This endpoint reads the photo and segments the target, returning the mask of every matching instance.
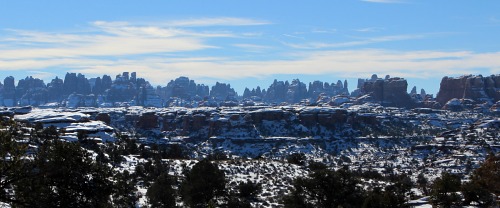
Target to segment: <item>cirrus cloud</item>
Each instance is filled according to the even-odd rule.
[[[262,39],[263,33],[247,31],[240,36],[230,30],[222,31],[206,30],[206,27],[218,25],[236,27],[263,25],[272,23],[265,21],[236,18],[204,18],[166,22],[159,24],[96,21],[90,24],[88,31],[78,32],[46,32],[7,29],[7,34],[0,35],[0,71],[34,71],[43,72],[50,69],[62,69],[66,71],[79,72],[89,75],[116,74],[126,71],[136,71],[154,84],[163,84],[179,76],[188,76],[192,78],[235,80],[245,78],[261,78],[280,74],[335,75],[348,78],[367,77],[374,73],[412,78],[425,78],[448,75],[456,75],[474,73],[487,69],[493,72],[500,72],[500,52],[449,51],[435,50],[419,50],[353,49],[357,47],[380,42],[403,41],[427,38],[436,34],[415,34],[378,36],[337,43],[310,42],[299,37],[287,48],[280,44],[266,45],[269,41],[254,41]],[[227,53],[224,47],[228,47],[233,51],[265,54],[266,58],[251,58],[256,56],[235,55]],[[215,40],[237,39],[224,44]],[[42,77],[48,73],[37,73]]]
[[[500,52],[490,53],[476,53],[468,51],[457,51],[453,52],[441,51],[397,51],[368,49],[358,50],[327,51],[292,54],[293,58],[262,61],[248,60],[237,60],[213,58],[189,59],[161,59],[155,58],[135,60],[120,60],[99,64],[89,64],[85,67],[78,68],[72,71],[83,73],[99,75],[103,73],[117,74],[123,71],[140,71],[141,75],[157,84],[164,84],[168,81],[180,76],[186,76],[196,79],[210,78],[214,79],[235,80],[245,78],[260,78],[283,74],[324,75],[335,75],[348,78],[368,77],[374,73],[411,78],[429,78],[439,76],[469,74],[485,68],[500,70]]]

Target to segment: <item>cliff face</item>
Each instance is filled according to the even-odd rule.
[[[278,108],[265,107],[256,109],[250,108],[246,109],[242,108],[236,111],[231,108],[202,108],[191,110],[180,110],[170,109],[173,111],[134,113],[122,112],[112,115],[99,114],[96,118],[97,119],[106,121],[110,115],[111,125],[135,129],[139,132],[145,132],[152,129],[154,133],[161,131],[164,135],[189,137],[195,139],[206,139],[211,137],[232,138],[291,137],[319,137],[330,138],[340,135],[348,135],[357,134],[357,131],[352,131],[350,126],[357,125],[381,125],[378,123],[367,123],[356,120],[356,113],[349,112],[345,109],[326,107]]]
[[[471,99],[477,102],[490,102],[494,103],[500,100],[500,75],[492,75],[487,77],[472,75],[468,75],[455,78],[451,77],[443,77],[440,85],[440,89],[437,95],[436,100],[442,105],[454,98],[461,99]]]

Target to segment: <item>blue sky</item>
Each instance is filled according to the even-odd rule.
[[[0,79],[11,74],[18,80],[29,75],[49,81],[56,76],[63,76],[67,71],[82,73],[90,78],[106,74],[114,76],[124,71],[135,71],[154,85],[165,85],[170,80],[180,76],[187,76],[201,83],[212,85],[217,81],[229,83],[241,94],[245,86],[267,88],[274,79],[289,80],[297,78],[306,83],[316,80],[331,82],[348,79],[350,90],[354,90],[357,78],[369,78],[372,74],[397,76],[407,78],[410,90],[414,85],[436,95],[442,76],[459,76],[465,74],[481,74],[485,76],[500,73],[500,1],[494,0],[475,1],[469,0],[356,0],[300,1],[263,0],[249,1],[222,0],[202,1],[154,1],[76,1],[0,1]]]

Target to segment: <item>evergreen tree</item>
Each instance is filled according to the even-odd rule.
[[[461,203],[461,196],[456,192],[460,191],[461,183],[460,178],[456,175],[451,174],[443,171],[441,177],[437,178],[432,185],[430,200],[431,204],[434,206],[446,208],[455,207],[459,207]]]
[[[327,166],[323,163],[322,162],[310,161],[308,165],[309,170],[314,171],[323,170],[327,169]]]
[[[359,182],[348,169],[341,169],[337,171],[329,170],[322,170],[311,173],[308,177],[301,177],[294,180],[293,185],[294,188],[291,195],[284,197],[284,201],[285,207],[295,208],[296,207],[301,207],[305,208],[312,207],[326,208],[333,207],[362,207],[364,191],[358,186]]]
[[[293,153],[287,157],[287,162],[292,164],[301,165],[299,166],[305,165],[306,159],[306,158],[304,153]]]
[[[428,194],[428,190],[427,188],[428,182],[427,177],[426,179],[423,173],[420,173],[417,177],[417,181],[416,181],[419,187],[423,192],[423,193],[427,195]]]
[[[220,170],[216,164],[214,164],[208,160],[202,160],[194,165],[192,169],[185,174],[185,179],[181,185],[181,191],[182,197],[185,203],[191,207],[195,208],[200,207],[205,207],[211,203],[217,203],[217,197],[224,195],[224,191],[226,182],[225,177],[225,173],[221,170]]]
[[[490,154],[486,160],[479,168],[475,170],[473,174],[472,179],[473,180],[486,189],[497,195],[500,195],[500,155],[498,155]]]
[[[176,193],[172,186],[174,185],[174,181],[167,173],[163,173],[157,178],[149,188],[146,194],[152,207],[176,207]]]
[[[15,207],[109,207],[112,188],[109,178],[111,175],[111,170],[104,164],[93,162],[89,153],[81,148],[78,144],[65,142],[57,140],[47,141],[41,146],[33,162],[34,166],[31,172],[32,176],[16,182],[15,187],[16,198],[23,204],[16,204]]]
[[[246,199],[234,196],[229,196],[229,197],[226,204],[222,207],[233,208],[250,208],[252,207],[249,201]]]
[[[464,197],[464,205],[469,205],[472,203],[470,202],[475,202],[481,207],[492,207],[495,203],[494,199],[494,195],[487,189],[482,186],[478,183],[473,180],[463,184],[461,190]]]
[[[113,207],[135,207],[138,200],[138,197],[135,192],[136,190],[135,184],[136,184],[134,179],[130,173],[126,170],[122,173],[115,173],[114,180],[112,198]]]
[[[471,202],[475,202],[481,206],[484,207],[494,206],[497,203],[493,200],[495,195],[500,195],[500,156],[496,156],[492,154],[490,154],[484,163],[477,169],[473,172],[472,176],[472,180],[466,183],[462,187],[462,191],[464,198],[464,204],[468,206]]]
[[[365,199],[362,207],[365,208],[385,208],[386,206],[385,202],[383,201],[384,195],[383,191],[382,191],[381,187],[376,187],[371,191],[369,191]]]
[[[402,174],[400,175],[396,175],[392,177],[391,184],[385,187],[386,197],[386,199],[390,199],[387,207],[407,207],[406,205],[407,197],[411,192],[411,188],[413,187],[413,183],[410,178],[406,174]]]
[[[15,135],[19,130],[15,124],[9,121],[10,130],[6,131],[0,131],[0,185],[1,189],[0,196],[0,201],[5,203],[12,204],[18,204],[22,202],[17,199],[12,191],[13,185],[19,181],[24,179],[30,176],[30,172],[32,168],[32,164],[24,158],[26,158],[27,145],[17,143]]]
[[[248,180],[247,182],[243,182],[239,184],[237,188],[239,192],[238,196],[247,199],[254,199],[256,196],[261,190],[261,184],[255,183],[252,182]]]

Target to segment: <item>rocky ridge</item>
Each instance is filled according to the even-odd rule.
[[[417,94],[417,88],[413,87],[408,94],[408,82],[403,78],[386,76],[381,78],[374,74],[370,79],[359,79],[357,87],[353,92],[349,93],[347,80],[343,82],[339,80],[335,83],[316,81],[306,84],[297,79],[290,81],[280,81],[276,80],[266,89],[259,87],[251,90],[247,88],[240,97],[229,84],[219,82],[210,87],[196,82],[186,77],[180,77],[171,81],[164,87],[160,86],[154,87],[145,79],[137,77],[136,73],[123,72],[113,79],[108,75],[88,79],[83,74],[67,73],[63,80],[57,77],[47,84],[37,78],[29,77],[19,80],[17,86],[13,77],[9,76],[4,79],[4,83],[0,85],[0,105],[9,107],[18,106],[38,106],[46,108],[63,107],[109,107],[132,106],[159,107],[214,107],[284,105],[299,104],[305,106],[332,106],[337,107],[367,103],[376,103],[387,106],[411,108],[426,107],[437,109],[470,110],[485,112],[498,112],[500,96],[500,75],[493,75],[485,77],[478,75],[468,75],[455,78],[444,77],[441,82],[440,90],[435,99],[422,89]],[[448,102],[454,99],[458,101]]]
[[[449,77],[443,77],[440,85],[440,89],[435,100],[442,105],[446,104],[450,100],[454,98],[461,99],[470,99],[476,102],[481,103],[486,102],[492,104],[500,100],[500,75],[493,75],[485,77],[481,75],[464,75],[466,76],[455,77],[457,78]]]

